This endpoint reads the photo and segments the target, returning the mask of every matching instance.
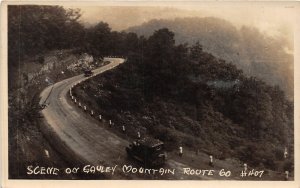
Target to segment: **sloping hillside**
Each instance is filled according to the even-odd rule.
[[[214,155],[221,159],[230,158],[237,158],[254,166],[282,171],[282,168],[292,170],[292,162],[293,155],[289,156],[291,160],[283,160],[283,153],[284,147],[293,148],[293,104],[286,99],[284,93],[277,87],[273,87],[253,77],[249,78],[245,77],[242,71],[232,65],[219,60],[209,53],[202,51],[198,44],[192,47],[189,53],[185,46],[175,45],[174,34],[167,29],[162,29],[157,31],[139,47],[144,53],[130,56],[127,62],[119,66],[116,70],[108,72],[87,81],[75,89],[74,94],[98,113],[110,119],[114,119],[115,125],[121,131],[121,126],[126,125],[126,134],[135,139],[138,130],[144,135],[158,138],[164,141],[169,151],[174,151],[181,145],[195,151],[199,150]]]
[[[205,51],[212,53],[215,56],[237,65],[237,67],[243,70],[246,75],[253,76],[260,78],[269,84],[274,85],[278,85],[288,94],[290,98],[293,98],[293,55],[288,52],[293,50],[293,44],[289,44],[288,40],[284,36],[276,37],[271,37],[261,33],[256,28],[244,27],[238,29],[229,22],[218,18],[206,17],[208,18],[179,18],[172,20],[152,20],[139,26],[129,28],[127,31],[134,32],[140,35],[149,36],[156,30],[163,28],[167,28],[175,33],[175,39],[177,44],[184,43],[194,44],[195,42],[199,41]]]

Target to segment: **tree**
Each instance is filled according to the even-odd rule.
[[[110,45],[111,29],[108,24],[103,22],[99,22],[98,24],[91,28],[87,29],[85,39],[85,47],[88,53],[89,53],[96,56],[100,56],[111,55],[110,52]]]
[[[48,50],[79,47],[84,33],[84,28],[78,21],[81,15],[79,10],[75,10],[71,9],[67,10],[60,6],[48,6],[26,5],[10,5],[8,8],[8,60],[9,82],[13,81],[13,75],[12,73],[14,69],[19,69],[22,65],[23,59],[28,56],[40,55]]]
[[[190,49],[190,57],[195,60],[196,60],[200,57],[202,52],[203,52],[203,48],[202,45],[201,46],[198,40]]]
[[[153,35],[149,37],[146,43],[145,54],[145,67],[144,71],[146,84],[146,94],[150,94],[157,93],[155,94],[165,95],[169,94],[173,91],[177,91],[179,82],[183,80],[185,76],[186,78],[188,68],[187,53],[187,45],[183,45],[175,46],[174,33],[165,28],[155,31]]]
[[[80,11],[71,9],[67,10],[60,6],[39,6],[33,5],[17,6],[13,5],[8,7],[8,51],[10,64],[20,60],[26,56],[39,54],[47,50],[66,48],[74,47],[75,45],[79,45],[78,42],[82,38],[83,28],[78,21],[80,16]],[[16,57],[21,58],[17,60]]]
[[[83,25],[79,22],[79,18],[81,17],[81,13],[79,9],[68,9],[66,12],[66,14],[68,18],[65,23],[65,33],[64,31],[65,48],[70,48],[81,47],[84,42],[85,29]]]

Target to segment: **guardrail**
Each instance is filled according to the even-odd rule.
[[[87,113],[91,116],[100,121],[103,123],[108,122],[108,125],[111,127],[115,127],[114,124],[113,120],[111,119],[106,120],[103,116],[103,114],[96,113],[97,111],[89,107],[73,95],[73,91],[74,87],[99,74],[103,72],[104,71],[102,71],[97,74],[96,74],[81,81],[79,81],[72,85],[70,89],[69,90],[69,96],[70,98],[78,108],[82,109],[85,113]],[[105,58],[120,58],[124,59],[124,63],[127,59],[126,58],[118,56],[109,56]],[[124,134],[126,131],[126,126],[124,125],[121,126],[121,130]],[[141,136],[139,132],[137,133],[139,138]],[[116,67],[117,66],[113,66],[112,68]]]

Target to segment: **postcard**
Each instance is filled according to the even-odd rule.
[[[123,186],[132,187],[175,186],[215,186],[221,183],[225,186],[299,187],[299,119],[297,103],[299,46],[299,2],[283,2],[169,1],[95,1],[91,2],[53,1],[3,1],[1,9],[1,88],[2,156],[3,187],[62,186]]]

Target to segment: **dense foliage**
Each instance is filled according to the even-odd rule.
[[[287,100],[284,93],[278,86],[274,87],[254,77],[247,77],[235,66],[215,57],[209,53],[203,51],[202,46],[198,43],[190,47],[186,45],[175,45],[174,33],[165,28],[155,31],[148,39],[144,39],[138,42],[138,47],[128,57],[128,61],[115,71],[107,73],[94,80],[88,82],[84,88],[85,97],[89,98],[93,101],[97,101],[98,107],[105,111],[107,115],[111,115],[122,112],[129,112],[136,120],[129,119],[127,115],[121,113],[117,118],[119,122],[126,122],[137,129],[146,129],[147,133],[166,142],[168,147],[172,149],[181,144],[194,149],[198,149],[212,153],[221,158],[225,157],[235,157],[256,166],[263,165],[268,168],[275,169],[279,167],[275,165],[276,160],[281,160],[284,147],[293,148],[293,103]],[[145,117],[150,117],[146,122]],[[102,82],[102,86],[96,85]]]
[[[39,54],[48,50],[70,48],[78,47],[82,42],[84,34],[84,28],[78,21],[81,11],[72,9],[66,10],[62,7],[56,6],[8,6],[8,31],[9,59],[12,63],[19,60],[22,60],[25,56]]]
[[[86,52],[96,57],[101,57],[110,55],[127,57],[128,61],[115,70],[98,77],[87,82],[83,90],[88,99],[95,101],[96,105],[110,115],[118,113],[119,121],[145,128],[147,133],[164,141],[171,150],[182,144],[193,149],[200,149],[224,157],[235,157],[255,165],[263,165],[269,168],[276,168],[275,161],[280,159],[282,155],[274,155],[287,147],[292,151],[293,145],[293,103],[287,100],[283,91],[277,86],[271,86],[254,77],[248,77],[234,65],[226,62],[203,50],[205,48],[198,42],[191,46],[175,43],[175,34],[166,28],[156,30],[149,38],[139,37],[134,33],[117,32],[111,31],[108,24],[101,22],[91,28],[84,28],[78,21],[80,14],[79,10],[67,10],[58,6],[10,6],[8,13],[8,45],[9,67],[10,71],[14,70],[25,57],[36,55],[42,55],[46,50],[69,48],[75,48],[82,52]],[[43,58],[39,58],[38,62],[43,64]],[[128,112],[132,115],[129,120]],[[133,115],[135,121],[131,120]]]
[[[203,45],[203,49],[216,57],[221,58],[236,65],[238,68],[243,70],[245,75],[254,76],[260,78],[269,84],[274,85],[279,85],[289,97],[293,97],[293,55],[289,51],[293,51],[293,40],[287,32],[281,35],[271,36],[261,32],[256,28],[245,26],[238,28],[228,21],[219,18],[209,17],[195,18],[183,18],[169,19],[151,20],[141,25],[129,28],[127,31],[134,32],[139,35],[150,36],[156,30],[166,27],[176,33],[175,39],[177,44],[187,43],[192,44],[198,41]]]

